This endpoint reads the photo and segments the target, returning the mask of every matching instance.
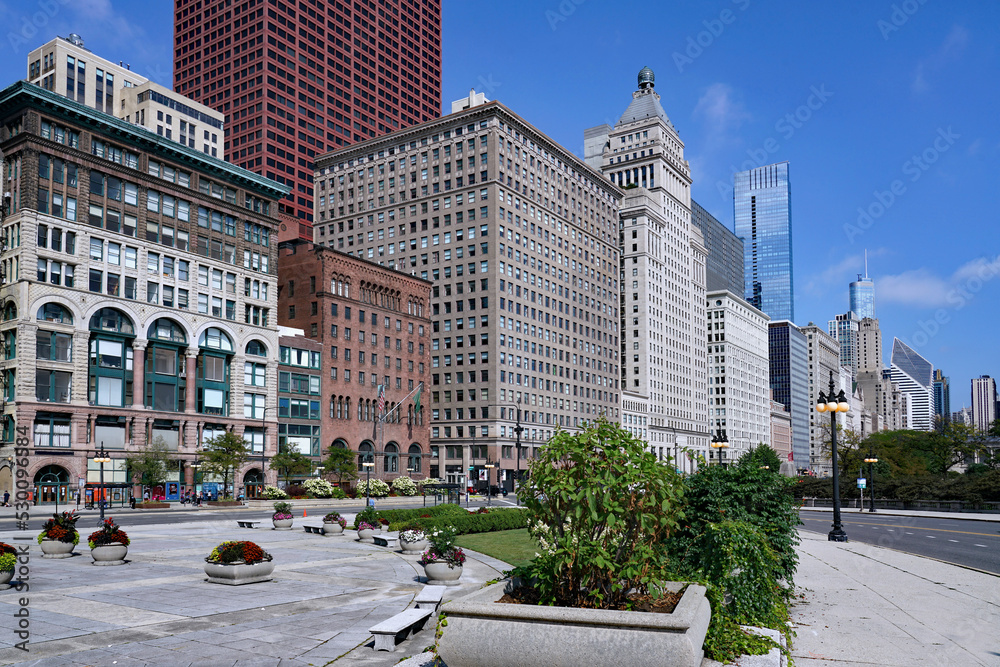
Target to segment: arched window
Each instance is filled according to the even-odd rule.
[[[267,348],[263,343],[257,340],[251,340],[246,346],[245,351],[246,355],[251,356],[267,357]]]
[[[186,333],[180,325],[168,318],[160,318],[153,322],[147,330],[148,346],[146,350],[144,406],[159,410],[176,412],[185,410],[186,385],[184,349],[187,343]]]
[[[132,376],[134,326],[130,318],[114,308],[103,308],[96,312],[90,320],[89,376],[88,393],[90,403],[94,405],[122,407],[131,404],[133,387]]]
[[[385,445],[383,461],[384,461],[384,472],[389,473],[394,473],[398,472],[399,460],[399,446],[393,442],[391,442]]]
[[[4,305],[2,313],[2,317],[3,321],[8,321],[16,319],[18,315],[17,306],[13,301],[9,301]]]
[[[367,440],[362,442],[358,450],[358,469],[361,474],[364,474],[365,470],[362,464],[366,462],[374,462],[374,448],[372,442]]]
[[[342,449],[348,449],[346,441],[341,438],[338,438],[332,443],[331,448]]]
[[[46,303],[39,308],[35,317],[39,321],[43,321],[62,324],[73,324],[73,317],[69,310],[57,303]]]
[[[229,408],[230,359],[233,351],[233,343],[229,336],[221,330],[213,327],[206,330],[199,338],[199,347],[201,351],[198,358],[197,371],[197,408],[200,413],[227,416]]]
[[[408,470],[411,474],[418,474],[422,473],[422,467],[421,463],[422,459],[422,451],[420,445],[414,443],[409,446],[408,451],[408,462],[407,466]]]

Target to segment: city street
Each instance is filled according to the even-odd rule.
[[[842,511],[843,528],[851,541],[863,542],[932,558],[1000,575],[1000,522],[992,522],[955,519],[884,515],[877,513],[862,512],[853,509]],[[811,511],[803,509],[800,513],[804,530],[825,534],[829,532],[832,524],[832,513],[828,511]]]

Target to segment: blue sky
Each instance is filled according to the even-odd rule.
[[[686,145],[695,199],[725,223],[732,226],[732,171],[777,161],[791,162],[797,324],[822,323],[848,308],[847,284],[863,269],[863,253],[867,248],[887,362],[893,336],[902,338],[952,378],[952,410],[969,404],[969,378],[983,374],[1000,375],[1000,346],[994,333],[1000,322],[1000,238],[996,213],[1000,208],[1000,129],[998,107],[1000,4],[967,0],[876,0],[835,3],[746,0],[650,2],[594,0],[510,0],[500,4],[478,0],[444,0],[444,106],[475,88],[500,101],[566,147],[581,155],[583,129],[605,122],[614,123],[627,106],[640,68],[651,66],[665,108]],[[172,26],[170,2],[0,0],[0,81],[8,83],[25,76],[27,51],[56,35],[79,32],[93,51],[109,59],[130,62],[134,71],[170,85]]]

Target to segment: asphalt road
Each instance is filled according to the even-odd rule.
[[[127,506],[105,509],[105,517],[113,517],[127,531],[129,526],[227,520],[252,520],[269,521],[273,511],[267,508],[204,508],[156,510],[131,510]],[[349,506],[306,507],[307,517],[303,520],[301,508],[292,510],[297,525],[301,526],[303,521],[318,523],[327,512],[336,511],[346,514],[355,514],[365,508],[363,499]],[[54,507],[49,505],[31,507],[28,528],[34,534],[41,530],[42,525],[53,513]],[[81,533],[88,533],[100,526],[99,510],[82,510],[77,526]],[[14,515],[14,508],[0,508],[0,532],[19,530]],[[381,509],[415,508],[421,505],[394,503],[390,500],[377,501],[376,508]],[[506,499],[492,498],[492,505],[500,507],[514,506],[513,495]],[[486,499],[472,496],[468,506],[474,508],[486,506]],[[433,498],[428,498],[429,505],[433,505]],[[68,508],[60,507],[61,511]]]
[[[869,543],[976,569],[1000,575],[1000,522],[996,522],[886,515],[848,510],[841,513],[843,528],[851,541]],[[825,534],[831,530],[833,518],[832,512],[799,511],[804,530]]]

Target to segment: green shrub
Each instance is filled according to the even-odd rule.
[[[524,528],[528,527],[528,515],[525,511],[511,508],[493,510],[485,514],[473,514],[463,510],[463,515],[445,514],[427,518],[418,518],[413,520],[390,523],[390,530],[400,530],[412,524],[418,527],[426,533],[449,526],[455,527],[456,534],[466,534],[492,532]]]
[[[364,510],[356,516],[354,525],[356,529],[361,520],[365,520],[374,525],[378,523],[381,518],[390,521],[390,529],[395,524],[419,520],[424,515],[435,517],[443,515],[460,517],[469,513],[459,505],[451,504],[442,504],[436,506],[407,509],[377,510],[370,508]]]
[[[708,579],[725,591],[725,611],[735,622],[746,625],[762,625],[770,627],[785,620],[785,602],[782,589],[778,581],[782,574],[779,561],[763,531],[752,524],[736,521],[725,521],[717,524],[709,524],[703,536],[704,551],[713,555],[704,564],[704,573]]]
[[[683,486],[674,467],[661,464],[642,441],[604,417],[574,434],[559,431],[529,464],[529,477],[518,492],[535,532],[543,525],[549,548],[527,566],[514,571],[525,580],[534,580],[541,604],[618,609],[630,607],[629,593],[657,595],[662,583],[672,579],[666,540],[678,526]]]
[[[418,491],[417,486],[411,478],[403,476],[393,479],[391,486],[392,490],[399,495],[406,496],[412,496],[417,495]]]

